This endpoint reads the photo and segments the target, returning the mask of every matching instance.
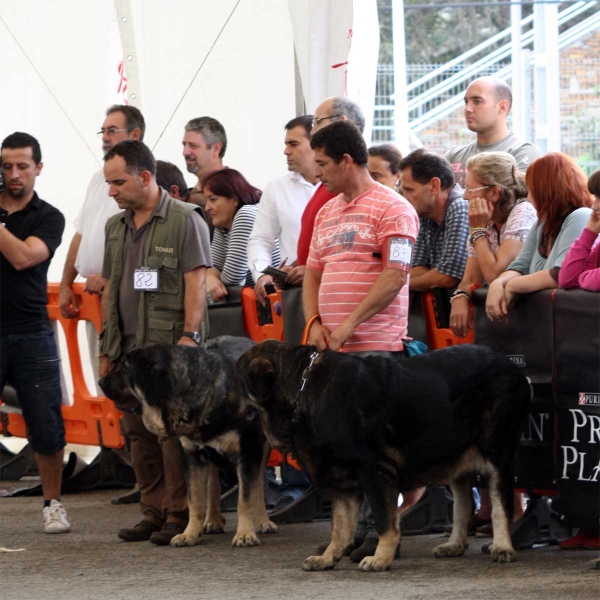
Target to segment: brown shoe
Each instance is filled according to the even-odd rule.
[[[153,533],[160,531],[160,528],[156,525],[147,520],[144,519],[132,528],[126,529],[128,528],[121,529],[117,534],[119,538],[125,541],[131,542],[146,541],[150,539]]]
[[[149,538],[151,543],[164,546],[169,545],[173,537],[184,532],[186,528],[187,524],[171,522],[167,522],[160,531],[155,531]]]

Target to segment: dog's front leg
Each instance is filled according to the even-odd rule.
[[[370,504],[379,538],[378,544],[374,555],[365,557],[359,564],[359,568],[363,571],[385,571],[390,569],[396,550],[400,543],[400,535],[399,520],[397,512],[397,503],[398,493],[395,482],[386,477],[381,477],[372,478],[366,489],[366,496]]]
[[[221,486],[219,476],[219,469],[213,464],[209,462],[208,469],[207,486],[208,494],[206,518],[203,527],[203,532],[207,534],[213,534],[224,533],[225,518],[223,517],[220,509],[221,495]]]
[[[197,545],[200,541],[206,514],[208,467],[208,461],[204,453],[189,444],[182,442],[184,450],[184,459],[188,497],[189,519],[188,524],[184,532],[172,538],[170,545],[175,547],[192,546]]]
[[[270,453],[270,447],[269,442],[265,441],[262,460],[258,476],[255,511],[255,524],[257,533],[276,533],[278,529],[276,524],[270,520],[266,510],[265,501],[264,475]]]
[[[354,529],[355,528],[360,502],[360,495],[344,493],[345,494],[334,493],[332,500],[332,537],[331,542],[325,551],[322,556],[310,556],[303,562],[303,569],[309,571],[319,571],[333,569],[342,557],[352,542]]]
[[[258,482],[260,478],[260,468],[262,461],[263,450],[261,443],[255,448],[255,452],[250,456],[242,454],[242,458],[238,461],[237,469],[239,485],[238,506],[238,525],[236,534],[231,544],[236,547],[257,546],[261,544],[256,534],[255,514],[258,495]]]
[[[455,557],[462,556],[468,546],[467,538],[469,521],[471,513],[471,504],[472,500],[471,493],[470,480],[468,476],[457,480],[451,480],[449,483],[454,499],[452,532],[448,542],[438,545],[433,551],[434,556],[439,557]]]

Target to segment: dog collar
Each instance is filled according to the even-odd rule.
[[[302,374],[302,380],[300,388],[299,388],[294,407],[292,417],[292,424],[296,424],[299,419],[299,405],[300,393],[304,390],[309,374],[314,362],[319,356],[319,352],[313,352],[310,357],[310,361],[309,365],[305,368]]]

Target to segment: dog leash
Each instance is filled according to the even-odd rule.
[[[304,390],[309,374],[314,362],[319,356],[319,352],[313,352],[310,357],[310,361],[309,365],[305,368],[302,374],[302,382],[297,394],[292,416],[292,424],[296,424],[299,419],[299,405],[300,393]]]

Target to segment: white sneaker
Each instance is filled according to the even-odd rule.
[[[67,512],[59,501],[53,499],[48,507],[43,507],[44,529],[44,533],[65,533],[70,531],[71,526],[67,518]]]

